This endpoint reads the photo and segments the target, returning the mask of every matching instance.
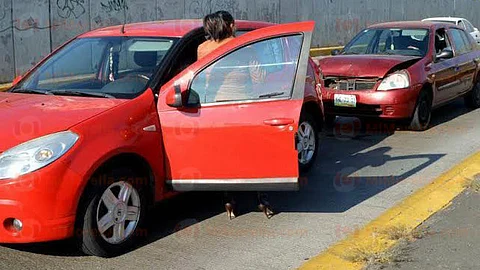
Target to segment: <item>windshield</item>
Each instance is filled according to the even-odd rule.
[[[14,88],[12,92],[37,93],[67,95],[77,95],[97,97],[133,98],[145,90],[148,83],[157,68],[175,43],[177,39],[162,38],[116,37],[101,37],[99,38],[84,38],[75,40],[49,58],[46,62],[37,68],[20,84]]]
[[[374,28],[372,29],[366,29],[356,36],[343,50],[342,54],[369,54],[400,55],[417,56],[421,57],[425,56],[428,50],[429,38],[429,31],[426,29],[396,29]]]

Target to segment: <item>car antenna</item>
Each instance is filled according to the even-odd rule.
[[[125,34],[126,32],[125,33],[125,28],[127,21],[127,14],[126,12],[127,8],[126,3],[124,3],[123,10],[124,19],[124,23],[121,28],[121,34]]]

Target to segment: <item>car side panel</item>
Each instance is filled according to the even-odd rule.
[[[452,92],[456,92],[453,89],[459,84],[454,67],[457,59],[448,59],[436,63],[432,63],[431,68],[430,77],[433,82],[433,86],[435,93],[434,105],[443,103],[451,98]]]
[[[324,119],[324,109],[323,105],[322,98],[321,84],[318,72],[319,68],[312,59],[309,59],[309,63],[307,69],[307,73],[305,85],[304,103],[310,102],[315,103],[322,115],[316,115],[313,117],[318,117],[322,122]]]
[[[82,136],[77,144],[81,147],[81,151],[75,151],[69,154],[69,165],[71,169],[84,178],[80,183],[76,183],[74,188],[69,184],[67,189],[71,189],[72,197],[78,199],[81,195],[87,183],[98,168],[105,162],[111,158],[120,154],[134,154],[145,160],[150,166],[155,181],[155,187],[154,194],[157,201],[161,199],[164,192],[164,164],[162,138],[153,94],[151,90],[147,90],[142,95],[96,117],[86,121],[72,128],[72,131],[76,132]],[[72,211],[71,205],[62,211]]]
[[[471,90],[473,86],[475,75],[477,69],[477,65],[474,60],[472,53],[468,53],[458,57],[458,76],[459,86],[458,91],[456,95],[462,94]]]

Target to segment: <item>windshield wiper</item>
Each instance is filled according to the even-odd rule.
[[[54,94],[47,90],[34,89],[28,88],[18,88],[20,89],[15,89],[10,92],[17,93],[26,93],[41,94],[48,95],[52,95]]]
[[[272,92],[274,93],[263,94],[265,95],[260,95],[259,98],[270,98],[278,96],[284,95],[284,92]]]
[[[108,98],[115,99],[115,97],[109,94],[96,92],[92,92],[73,90],[53,90],[49,92],[55,95],[69,95],[76,96],[95,97]]]

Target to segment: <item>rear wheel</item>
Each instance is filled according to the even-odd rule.
[[[315,161],[317,155],[318,149],[318,143],[319,139],[318,128],[316,122],[312,115],[306,112],[302,112],[300,119],[300,123],[296,137],[297,148],[298,154],[298,160],[300,171],[304,172],[308,171]]]
[[[427,91],[421,91],[418,98],[413,117],[410,124],[410,129],[417,131],[422,131],[427,130],[431,120],[432,106],[432,101],[431,97]]]
[[[480,81],[477,81],[470,92],[464,97],[466,106],[470,108],[475,109],[480,108]]]
[[[141,228],[146,211],[147,205],[143,190],[137,183],[133,183],[126,181],[118,181],[108,185],[103,184],[96,186],[90,186],[84,199],[82,204],[79,209],[76,232],[77,241],[82,251],[87,254],[102,257],[110,257],[120,255],[130,250],[133,245],[139,237],[147,235]],[[125,179],[136,179],[129,177]]]

